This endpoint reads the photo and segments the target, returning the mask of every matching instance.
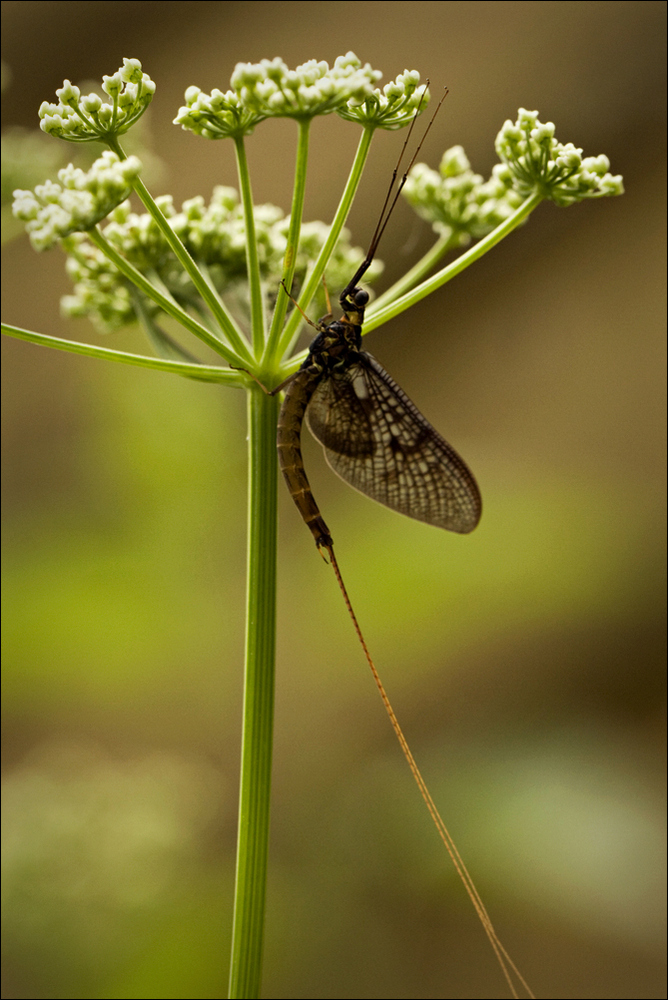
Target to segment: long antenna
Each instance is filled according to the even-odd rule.
[[[354,289],[360,279],[372,263],[381,238],[411,169],[416,159],[440,109],[448,93],[447,86],[422,136],[418,145],[391,201],[392,192],[399,170],[400,165],[411,137],[417,119],[429,84],[428,79],[421,96],[392,175],[376,228],[372,237],[366,257],[342,293],[342,297]]]

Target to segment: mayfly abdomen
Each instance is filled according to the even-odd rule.
[[[307,478],[302,457],[300,437],[306,408],[316,387],[322,376],[321,372],[316,373],[303,368],[291,382],[280,410],[277,431],[277,448],[280,467],[290,493],[302,517],[314,536],[317,547],[332,547],[332,539],[328,528],[321,515]]]

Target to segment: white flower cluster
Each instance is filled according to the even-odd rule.
[[[467,245],[472,238],[479,239],[509,217],[522,202],[522,197],[509,185],[509,181],[504,175],[508,171],[501,165],[496,165],[488,182],[482,176],[474,173],[462,147],[455,146],[444,152],[438,172],[423,164],[416,164],[410,171],[402,193],[422,218],[431,223],[434,231],[448,239],[452,247]]]
[[[270,60],[264,59],[259,64],[238,63],[232,75],[231,84],[245,107],[265,117],[311,117],[337,110],[349,101],[361,102],[372,93],[373,84],[382,76],[381,72],[373,69],[368,63],[363,66],[354,53],[349,52],[344,56],[338,56],[331,70],[325,61],[310,60],[291,71],[279,57]]]
[[[406,70],[393,81],[385,85],[382,92],[377,89],[360,101],[351,99],[338,112],[342,118],[372,127],[381,127],[389,130],[401,128],[412,121],[418,108],[422,111],[428,106],[429,96],[425,85],[419,87],[420,75],[417,71]]]
[[[209,139],[239,136],[250,133],[258,122],[270,117],[308,118],[336,111],[342,117],[369,127],[398,128],[410,123],[418,106],[426,107],[428,101],[424,87],[419,87],[419,73],[407,70],[381,91],[372,85],[383,75],[367,64],[363,66],[354,53],[349,52],[344,56],[338,57],[331,70],[326,62],[311,60],[291,71],[280,58],[262,60],[259,64],[238,63],[232,75],[231,88],[224,93],[216,88],[208,95],[193,85],[186,92],[184,105],[173,122],[185,129]]]
[[[582,158],[582,151],[571,143],[563,144],[554,139],[555,127],[553,123],[540,123],[537,112],[519,108],[517,122],[506,121],[497,136],[495,145],[497,153],[505,166],[516,190],[524,199],[535,192],[563,207],[586,198],[620,195],[624,189],[621,175],[610,175],[609,170],[610,163],[605,155]]]
[[[93,164],[87,173],[71,164],[58,171],[58,183],[48,180],[43,184],[36,186],[34,191],[14,190],[13,215],[25,222],[32,245],[37,250],[47,249],[68,235],[90,229],[107,216],[109,212],[126,199],[141,169],[141,161],[133,156],[122,161],[108,149]]]
[[[230,90],[224,93],[217,89],[212,90],[211,94],[204,93],[197,86],[190,86],[185,93],[186,105],[181,107],[173,123],[179,125],[185,130],[209,139],[217,139],[242,136],[251,133],[257,123],[263,121],[266,116],[245,107],[236,93]]]
[[[208,206],[201,196],[187,200],[177,212],[169,195],[157,199],[157,204],[198,265],[205,268],[215,286],[243,322],[247,317],[246,238],[242,208],[236,191],[228,187],[216,187]],[[74,283],[74,294],[62,299],[63,312],[71,316],[90,316],[102,330],[109,331],[136,321],[134,301],[140,293],[120,274],[104,254],[80,235],[72,235],[63,244],[68,254],[67,271]],[[201,310],[203,306],[194,288],[150,215],[133,213],[128,202],[116,207],[103,231],[105,238],[137,268],[148,276],[156,276],[182,307]],[[287,241],[289,219],[273,204],[255,207],[254,216],[260,268],[270,303],[278,293]],[[326,240],[329,229],[323,222],[303,224],[292,290],[293,297],[298,295],[308,269]],[[342,288],[365,256],[362,249],[350,247],[349,234],[344,230],[327,268],[328,285],[334,289]],[[142,307],[153,316],[159,307],[145,299]],[[374,262],[371,278],[380,273],[382,264]],[[324,312],[324,301],[317,305]]]
[[[142,69],[140,60],[124,58],[122,67],[113,75],[103,77],[102,89],[111,99],[112,103],[103,102],[99,95],[94,93],[82,97],[79,89],[66,80],[56,94],[59,99],[59,104],[43,102],[39,109],[40,127],[43,131],[69,141],[78,142],[104,141],[111,136],[117,136],[127,131],[144,112],[152,100],[156,85]]]

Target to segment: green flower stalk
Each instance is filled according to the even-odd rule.
[[[296,371],[306,355],[292,352],[306,315],[325,309],[322,278],[332,290],[346,286],[366,255],[352,244],[344,227],[376,129],[403,129],[425,110],[429,98],[417,72],[407,70],[380,90],[376,85],[381,74],[349,52],[332,65],[311,59],[291,71],[280,58],[236,65],[228,88],[205,93],[191,85],[174,122],[198,138],[233,140],[237,154],[237,187],[217,185],[209,201],[196,194],[177,208],[168,194],[154,199],[141,180],[139,159],[125,155],[120,139],[146,111],[156,87],[137,59],[129,59],[101,84],[108,102],[65,81],[57,104],[43,103],[39,111],[43,131],[70,142],[102,141],[109,147],[87,172],[69,166],[58,172],[58,180],[15,192],[14,216],[22,220],[36,250],[60,245],[67,255],[67,270],[75,287],[61,304],[69,316],[87,316],[104,333],[137,322],[154,353],[141,356],[3,326],[3,331],[34,343],[245,389],[248,395],[249,499],[247,613],[244,713],[235,912],[229,997],[259,996],[266,879],[274,687],[276,576],[276,449],[277,397],[264,394],[257,382],[274,387]],[[500,159],[488,180],[473,172],[461,146],[445,152],[438,172],[420,164],[414,166],[402,192],[418,214],[432,225],[437,237],[434,246],[407,274],[367,309],[364,333],[373,329],[440,287],[520,225],[544,198],[563,206],[585,199],[623,193],[621,178],[612,176],[605,156],[583,158],[581,149],[555,141],[554,126],[521,109],[516,123],[505,122],[495,142]],[[311,123],[315,117],[335,113],[362,133],[332,224],[302,221]],[[294,194],[289,215],[273,205],[254,205],[245,149],[246,139],[268,118],[292,118],[297,125]],[[214,363],[204,364],[168,332],[175,322],[214,352]],[[469,247],[447,267],[434,271],[446,251]],[[383,268],[375,260],[364,275],[371,282]],[[145,209],[138,213],[128,200],[133,192]],[[300,306],[292,308],[281,281]]]

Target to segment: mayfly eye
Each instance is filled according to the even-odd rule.
[[[354,302],[357,307],[364,307],[368,303],[369,299],[369,294],[365,290],[359,289],[354,292]]]

